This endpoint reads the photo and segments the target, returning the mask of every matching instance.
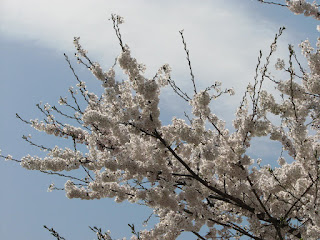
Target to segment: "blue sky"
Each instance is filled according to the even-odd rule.
[[[253,79],[258,53],[261,48],[266,52],[280,26],[285,26],[287,29],[280,41],[277,53],[279,57],[287,57],[287,43],[293,43],[299,53],[297,44],[308,37],[313,44],[318,36],[315,20],[301,16],[295,16],[285,8],[260,4],[255,0],[167,1],[128,1],[98,0],[88,1],[8,0],[1,0],[0,5],[0,48],[1,52],[0,65],[0,147],[3,155],[10,154],[19,159],[26,154],[37,155],[39,151],[22,140],[21,136],[31,133],[33,141],[50,146],[58,144],[63,147],[64,142],[34,131],[14,117],[16,112],[27,119],[42,117],[34,105],[41,101],[56,105],[60,96],[66,96],[68,87],[76,84],[63,56],[64,51],[72,58],[74,51],[72,42],[74,36],[80,36],[83,47],[89,51],[89,56],[107,69],[112,65],[120,50],[109,18],[111,13],[116,13],[124,17],[126,22],[121,26],[124,40],[131,48],[138,61],[146,64],[148,69],[147,74],[151,77],[163,63],[169,63],[173,69],[173,77],[180,86],[191,92],[191,85],[183,48],[179,34],[179,30],[183,29],[190,53],[196,80],[199,87],[207,87],[217,80],[223,82],[223,87],[234,87],[237,93],[233,98],[224,97],[213,106],[214,112],[226,119],[229,127],[233,116],[233,111],[239,102],[247,83]],[[95,226],[111,230],[115,238],[131,235],[126,223],[134,223],[141,227],[141,222],[149,216],[150,210],[140,206],[127,203],[115,204],[111,198],[95,201],[68,200],[63,191],[46,192],[48,187],[53,181],[59,186],[63,186],[64,180],[21,168],[17,163],[0,160],[0,181],[2,190],[0,200],[0,239],[54,239],[42,226],[53,227],[68,240],[94,239],[94,235],[87,226]],[[182,117],[185,105],[176,98],[170,89],[165,89],[161,98],[162,122],[169,123],[173,115]],[[271,145],[267,146],[260,141],[256,145],[253,154],[264,156],[272,164],[278,155],[279,146]],[[100,92],[99,85],[87,70],[79,67],[74,61],[78,74],[94,92]],[[180,239],[194,239],[189,236],[185,236]]]

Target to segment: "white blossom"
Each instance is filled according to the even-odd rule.
[[[55,184],[53,183],[51,183],[48,188],[47,190],[48,192],[52,192],[55,188]]]
[[[281,70],[284,69],[285,65],[285,63],[283,59],[278,58],[277,61],[276,65],[275,63],[275,67],[277,70]]]

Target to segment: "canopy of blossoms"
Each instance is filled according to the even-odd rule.
[[[92,62],[79,42],[79,38],[74,39],[78,62],[88,67],[93,74],[102,84],[105,92],[100,96],[88,92],[85,83],[79,80],[78,87],[79,94],[87,104],[85,110],[81,109],[74,94],[76,90],[70,90],[73,103],[64,98],[59,99],[60,104],[74,110],[75,114],[68,117],[78,120],[79,125],[73,126],[55,120],[54,113],[65,114],[56,108],[48,105],[38,107],[47,116],[45,121],[31,120],[26,122],[36,129],[51,135],[72,139],[75,148],[59,148],[48,149],[48,156],[43,158],[28,155],[21,159],[21,166],[27,169],[53,173],[80,169],[85,170],[87,176],[83,178],[71,177],[65,184],[65,190],[68,198],[92,199],[113,198],[118,202],[126,200],[133,203],[143,204],[153,209],[160,222],[151,229],[135,232],[131,239],[176,239],[183,231],[192,232],[198,239],[226,239],[246,237],[253,239],[320,239],[320,195],[319,191],[320,163],[320,39],[315,50],[307,40],[299,45],[308,63],[308,69],[303,69],[293,49],[289,44],[289,62],[278,59],[276,68],[287,73],[287,78],[282,80],[272,79],[267,73],[271,56],[276,49],[277,41],[285,28],[279,30],[265,58],[260,54],[254,82],[249,85],[233,121],[235,131],[231,132],[225,128],[225,122],[212,112],[210,106],[212,100],[224,93],[234,94],[233,89],[221,90],[219,82],[203,90],[197,90],[183,33],[180,32],[187,55],[193,86],[193,97],[180,89],[171,78],[169,64],[162,65],[152,79],[144,77],[145,67],[132,56],[129,47],[122,42],[119,26],[124,20],[114,14],[111,19],[122,50],[116,61],[127,77],[125,81],[116,81],[114,66],[105,72],[97,62]],[[192,108],[192,116],[185,119],[173,118],[170,124],[164,126],[160,119],[159,99],[161,88],[170,85],[177,95],[189,103]],[[277,159],[279,167],[274,168],[250,157],[247,152],[253,137],[269,136],[270,140],[279,142],[290,157],[290,164],[283,155]],[[296,0],[286,2],[287,8],[296,14],[303,14],[320,20],[318,5]],[[263,82],[272,80],[283,100],[277,101],[272,94],[263,89]],[[279,116],[282,124],[276,124],[269,119],[270,114]],[[85,145],[89,151],[83,152],[78,150],[78,145]],[[199,232],[204,225],[209,229],[202,237]],[[111,239],[108,233],[100,234],[100,239]]]

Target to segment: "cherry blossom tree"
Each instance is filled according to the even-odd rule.
[[[60,98],[59,102],[66,109],[46,104],[37,106],[45,116],[44,121],[34,120],[28,121],[17,115],[20,119],[34,128],[47,134],[69,139],[73,142],[73,148],[61,148],[57,146],[51,149],[33,142],[25,135],[24,140],[48,152],[45,158],[27,155],[20,160],[1,155],[7,159],[20,162],[22,167],[67,178],[64,189],[68,198],[93,199],[114,198],[116,202],[128,201],[149,206],[160,221],[150,230],[137,231],[131,224],[132,239],[175,239],[183,232],[191,232],[198,239],[281,239],[320,239],[320,195],[319,191],[320,161],[320,38],[315,50],[307,40],[299,45],[308,63],[306,70],[299,61],[293,46],[289,45],[289,61],[278,59],[274,66],[288,75],[284,80],[275,79],[269,73],[271,57],[276,50],[278,39],[285,29],[281,27],[265,57],[260,51],[253,84],[249,84],[233,121],[234,131],[226,129],[225,122],[212,112],[210,105],[212,100],[224,94],[234,95],[234,89],[222,90],[220,81],[203,90],[198,89],[193,73],[188,49],[182,30],[180,33],[190,71],[193,95],[188,94],[178,86],[171,77],[169,64],[162,65],[152,79],[144,76],[145,66],[136,60],[121,36],[120,25],[125,22],[121,16],[112,15],[113,27],[122,51],[113,66],[105,72],[98,63],[91,60],[77,38],[74,39],[77,61],[89,69],[105,90],[101,97],[88,91],[85,83],[78,78],[67,55],[64,56],[78,83],[77,89],[69,88],[71,99]],[[170,124],[164,126],[160,119],[159,98],[161,89],[169,85],[176,94],[191,106],[192,114],[184,119],[173,118]],[[251,158],[247,152],[254,138],[266,136],[282,145],[288,157],[281,156],[277,159],[278,167],[272,167],[261,160]],[[294,13],[313,17],[320,21],[318,5],[301,0],[291,0],[283,4],[258,0],[263,3],[284,6]],[[265,81],[272,81],[278,91],[280,98],[262,88]],[[98,239],[111,239],[110,233],[93,226],[92,231],[96,232]],[[118,64],[128,79],[121,81],[116,80],[115,69]],[[75,121],[75,125],[63,123],[55,118],[57,114]],[[65,174],[65,170],[74,173],[78,170],[86,174],[82,178],[77,174]],[[280,125],[269,119],[274,114],[281,119]],[[64,239],[56,231],[45,226],[58,239]],[[207,233],[200,235],[200,228],[207,226]],[[87,151],[80,151],[81,146],[86,146]],[[58,189],[52,184],[49,189]],[[82,107],[81,101],[87,105]]]

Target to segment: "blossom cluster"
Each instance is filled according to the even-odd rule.
[[[294,12],[296,14],[303,14],[306,16],[311,16],[318,20],[320,20],[320,13],[318,9],[318,7],[315,1],[312,3],[307,2],[304,0],[287,0],[287,5],[290,11]]]

